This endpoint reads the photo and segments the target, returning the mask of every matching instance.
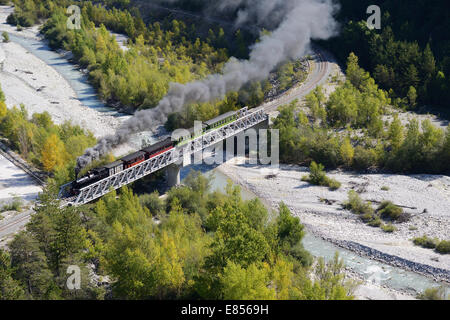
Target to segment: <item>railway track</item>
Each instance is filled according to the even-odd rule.
[[[0,154],[4,157],[9,161],[22,170],[35,180],[38,184],[43,186],[45,185],[45,181],[41,178],[34,172],[28,166],[18,159],[18,156],[16,155],[7,148],[4,144],[0,142]]]
[[[7,223],[1,224],[1,220],[0,223],[0,239],[7,236],[12,234],[17,231],[17,228],[22,226],[23,225],[24,225],[30,220],[32,211],[30,210],[29,212],[23,213],[16,217],[11,218]]]
[[[267,112],[275,111],[279,107],[283,105],[291,102],[296,99],[301,99],[313,90],[317,86],[323,81],[325,80],[328,75],[329,71],[329,66],[324,53],[317,49],[315,51],[314,67],[312,69],[310,66],[310,72],[306,80],[299,86],[288,91],[278,98],[266,103],[264,107]]]

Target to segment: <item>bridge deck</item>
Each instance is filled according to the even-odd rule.
[[[78,206],[89,202],[99,198],[108,193],[113,189],[118,189],[170,165],[181,161],[185,156],[189,156],[248,129],[268,119],[268,116],[262,107],[249,110],[238,119],[220,128],[211,131],[191,141],[185,145],[170,150],[128,169],[114,175],[108,177],[91,185],[81,189],[77,196],[70,196],[66,194],[66,190],[70,183],[61,187],[59,196],[65,205],[71,205]]]

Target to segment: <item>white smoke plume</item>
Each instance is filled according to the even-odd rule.
[[[126,142],[133,134],[144,131],[148,131],[157,126],[166,122],[169,114],[181,111],[186,104],[206,102],[224,98],[226,93],[239,90],[246,84],[253,81],[259,81],[267,78],[272,70],[283,61],[301,58],[310,48],[310,39],[327,39],[335,34],[337,29],[337,24],[333,17],[338,7],[330,0],[227,0],[215,5],[213,10],[238,10],[237,24],[254,23],[262,26],[275,28],[270,34],[261,36],[260,41],[251,47],[250,55],[248,60],[239,60],[232,58],[225,64],[222,74],[211,75],[202,80],[184,84],[172,83],[167,94],[154,109],[145,110],[136,112],[134,116],[122,124],[115,134],[102,138],[95,147],[86,150],[84,155],[78,158],[77,169],[83,168],[93,161],[108,153],[114,148]]]

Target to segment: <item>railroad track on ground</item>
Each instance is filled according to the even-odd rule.
[[[43,178],[38,176],[22,159],[8,148],[7,146],[0,142],[0,154],[17,167],[24,171],[26,173],[31,177],[40,185],[44,186],[45,182]]]

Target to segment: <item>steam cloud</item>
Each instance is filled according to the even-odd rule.
[[[181,111],[185,105],[192,103],[199,103],[222,99],[229,92],[238,90],[251,81],[259,81],[265,79],[276,66],[287,59],[297,59],[303,56],[309,49],[310,39],[327,39],[336,33],[337,24],[333,16],[338,7],[330,0],[227,0],[219,2],[208,10],[225,11],[230,10],[237,11],[237,18],[236,22],[238,26],[247,23],[253,23],[259,26],[276,28],[271,34],[262,36],[259,42],[253,45],[251,49],[249,60],[239,60],[232,58],[225,64],[222,74],[211,75],[202,80],[184,84],[172,83],[167,94],[155,108],[136,112],[134,116],[122,124],[114,135],[110,135],[101,139],[96,146],[87,150],[77,161],[77,170],[83,168],[93,161],[98,159],[109,152],[114,148],[126,142],[132,134],[151,130],[157,126],[166,122],[169,114]],[[170,2],[174,0],[165,0]]]

